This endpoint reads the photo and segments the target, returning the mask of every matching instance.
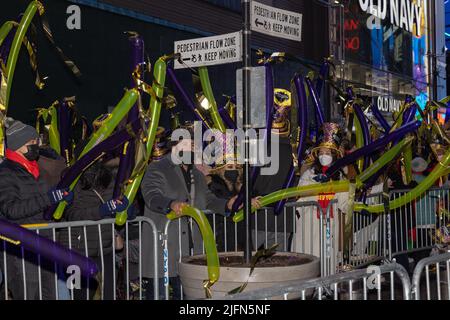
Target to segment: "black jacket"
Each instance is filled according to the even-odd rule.
[[[20,224],[31,224],[44,222],[43,214],[50,205],[50,201],[47,193],[50,187],[40,175],[37,180],[21,165],[15,162],[5,159],[0,165],[0,215],[12,222]]]
[[[74,191],[74,200],[72,205],[67,208],[64,217],[64,221],[97,221],[102,219],[99,211],[99,207],[103,202],[91,188],[84,191],[81,187],[79,182]],[[106,224],[101,226],[101,243],[100,240],[98,226],[86,226],[86,239],[88,250],[89,257],[100,257],[103,249],[103,255],[112,252],[112,236],[113,238],[112,224]],[[85,256],[85,236],[83,227],[75,227],[71,229],[71,247]],[[113,183],[106,189],[95,189],[105,201],[112,199],[113,189]],[[69,237],[68,230],[65,229],[60,232],[59,238],[59,242],[65,246],[69,247]]]
[[[253,188],[253,196],[265,196],[282,189],[285,182],[288,176],[290,168],[293,163],[292,148],[288,138],[280,138],[279,151],[278,160],[279,158],[279,170],[275,175],[267,176],[259,175]],[[293,232],[293,212],[291,208],[286,211],[286,232]],[[267,227],[267,231],[271,232],[275,232],[275,217],[272,210],[268,211]],[[258,231],[265,231],[266,227],[265,216],[264,214],[258,214]],[[277,232],[284,232],[284,225],[285,221],[283,215],[284,211],[278,216],[277,223]],[[273,207],[276,205],[274,204],[269,207]],[[296,182],[293,186],[297,186]]]

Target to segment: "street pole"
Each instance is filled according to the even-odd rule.
[[[243,35],[242,33],[243,49],[243,127],[245,135],[244,148],[244,181],[243,185],[244,191],[244,207],[245,229],[245,238],[244,259],[246,264],[250,263],[252,254],[251,247],[251,230],[250,226],[251,220],[251,193],[252,187],[250,161],[250,141],[248,131],[251,125],[250,113],[251,99],[251,47],[251,29],[250,25],[251,13],[251,0],[241,0],[243,16]]]

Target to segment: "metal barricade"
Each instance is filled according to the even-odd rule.
[[[318,278],[296,282],[289,285],[280,285],[269,288],[262,289],[219,298],[219,300],[264,300],[282,297],[286,300],[293,296],[295,297],[300,296],[302,300],[309,300],[313,299],[322,300],[398,300],[399,297],[404,300],[410,300],[411,284],[408,274],[402,266],[395,263],[378,266],[373,266],[368,268],[341,273],[322,278]],[[314,294],[307,294],[313,290]]]
[[[444,209],[448,211],[450,207],[449,196],[449,188],[434,188],[429,190],[419,198],[409,202],[405,205],[391,212],[392,228],[392,255],[395,256],[400,254],[411,253],[420,251],[431,250],[437,243],[433,234],[442,227],[449,224],[448,217],[444,215],[439,219],[439,208]],[[407,194],[410,190],[400,190],[391,193],[391,199],[394,200]]]
[[[348,257],[346,263],[354,267],[362,267],[383,260],[389,260],[390,236],[390,220],[389,216],[382,214],[370,214],[362,212],[354,212],[352,219],[352,235],[353,235],[347,256]],[[366,200],[366,205],[373,205],[382,204],[382,194],[377,193],[368,196]]]
[[[161,235],[162,239],[163,255],[163,284],[164,294],[163,299],[170,300],[170,277],[174,278],[178,276],[177,270],[173,270],[176,266],[172,261],[180,262],[183,257],[196,255],[205,254],[204,242],[200,231],[192,218],[184,218],[173,221],[168,220]],[[243,230],[239,233],[239,224],[234,223],[231,217],[225,217],[219,214],[215,214],[207,210],[202,212],[207,216],[214,234],[219,252],[238,252],[240,248],[239,235],[244,236]],[[180,299],[183,299],[183,288],[180,283]]]
[[[412,283],[412,297],[416,300],[421,300],[421,297],[424,296],[423,291],[426,291],[426,300],[450,300],[450,253],[446,253],[429,257],[422,260],[417,264],[413,274]],[[425,282],[425,288],[421,287],[422,282]],[[437,290],[433,290],[434,287]]]
[[[349,259],[345,262],[355,267],[361,267],[381,260],[392,261],[397,256],[417,253],[430,250],[437,244],[435,233],[450,222],[448,215],[439,215],[439,207],[450,211],[449,188],[432,188],[416,199],[409,201],[404,205],[392,210],[386,214],[370,214],[362,212],[355,212],[353,216],[353,240],[348,255]],[[380,193],[368,197],[366,203],[370,205],[382,204],[382,197]],[[390,192],[390,200],[392,201],[408,194],[409,190],[395,190]]]
[[[342,264],[342,236],[339,221],[342,221],[341,214],[336,206],[337,202],[332,200],[325,211],[321,207],[318,202],[314,201],[290,203],[285,205],[285,212],[291,209],[296,216],[295,225],[293,236],[293,252],[308,254],[319,257],[321,262],[321,276],[323,277],[334,274],[338,271],[338,267]]]
[[[160,260],[157,254],[159,241],[158,233],[153,220],[143,217],[139,217],[132,221],[127,221],[120,233],[123,239],[123,248],[116,248],[120,244],[116,240],[117,232],[114,219],[95,221],[85,221],[54,223],[45,224],[28,227],[37,233],[93,259],[97,264],[99,272],[95,279],[81,279],[82,290],[78,290],[71,281],[71,274],[61,268],[57,263],[47,261],[39,255],[32,254],[19,247],[19,254],[12,254],[10,250],[11,245],[4,241],[0,241],[1,262],[0,266],[3,276],[3,299],[25,300],[30,299],[72,300],[77,299],[113,300],[120,299],[144,299],[144,286],[146,281],[143,276],[143,263],[150,263],[150,259],[144,260],[142,246],[142,240],[143,228],[152,233],[154,246],[153,251],[152,267],[154,299],[159,299],[158,266]],[[15,291],[18,296],[10,297],[10,291]],[[10,284],[15,284],[15,290],[10,290]],[[132,231],[138,233],[133,236]],[[94,283],[98,284],[92,287]]]
[[[252,216],[252,248],[255,252],[260,247],[268,248],[275,244],[279,244],[277,250],[283,252],[295,252],[313,255],[321,258],[321,275],[324,276],[336,273],[337,269],[342,263],[342,246],[339,242],[341,238],[339,231],[339,211],[336,206],[337,202],[333,200],[325,211],[316,201],[287,203],[281,215],[275,215],[272,208],[262,208]],[[242,251],[244,235],[243,223],[235,224],[231,218],[226,218],[220,215],[206,212],[216,238],[217,247],[219,252]],[[195,227],[195,223],[190,218],[189,223],[194,244],[196,243],[194,250],[182,252],[181,227],[183,222],[168,222],[165,229],[165,234],[169,235],[169,228],[171,224],[178,223],[177,237],[168,236],[165,245],[165,255],[169,256],[174,253],[169,251],[170,242],[178,241],[179,245],[178,259],[181,260],[182,255],[204,254],[203,243],[199,230]],[[166,270],[166,278],[170,272]]]

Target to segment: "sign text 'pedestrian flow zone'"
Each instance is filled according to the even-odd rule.
[[[251,22],[251,29],[254,31],[285,39],[301,42],[302,40],[302,14],[290,11],[280,9],[269,6],[253,1],[252,2],[251,15],[252,13]]]
[[[181,69],[189,67],[196,68],[194,67],[208,66],[231,63],[242,61],[241,38],[241,32],[236,32],[217,36],[200,38],[174,42],[175,44],[174,53],[179,53],[183,62],[175,61],[175,69]]]

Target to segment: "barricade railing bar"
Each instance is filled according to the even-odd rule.
[[[79,221],[51,223],[28,227],[37,233],[78,251],[86,256],[94,259],[99,268],[99,279],[87,279],[82,296],[74,297],[75,288],[66,281],[66,270],[61,270],[57,263],[53,263],[53,267],[45,270],[40,255],[35,255],[37,262],[35,267],[27,261],[25,251],[22,247],[18,257],[12,255],[8,252],[6,241],[1,241],[1,267],[3,282],[3,288],[1,292],[5,300],[10,299],[10,288],[11,280],[17,283],[19,279],[9,279],[8,269],[20,267],[20,276],[23,290],[17,290],[19,297],[11,297],[17,300],[37,299],[66,300],[83,299],[114,300],[118,299],[117,280],[118,275],[125,279],[122,284],[123,295],[122,299],[130,299],[130,248],[132,241],[129,236],[130,226],[137,227],[138,233],[134,250],[137,255],[135,265],[134,280],[138,289],[136,298],[143,299],[142,252],[142,231],[143,225],[149,225],[153,234],[154,245],[153,252],[153,287],[155,300],[159,297],[159,283],[157,247],[159,242],[159,236],[154,223],[151,219],[144,217],[139,217],[132,221],[127,221],[123,229],[123,247],[117,256],[115,219],[108,219],[96,221]],[[30,283],[37,283],[37,296],[30,296],[29,288],[31,288]],[[98,281],[97,294],[93,294],[91,287],[92,281]],[[53,284],[48,283],[49,277],[42,277],[52,272]],[[33,278],[33,270],[30,277],[30,269],[37,269],[37,276]],[[94,248],[88,244],[92,241],[97,242],[98,247]],[[49,291],[50,296],[43,296],[43,288]],[[106,285],[110,289],[108,294],[104,293]],[[92,249],[98,249],[98,252],[90,253]],[[112,232],[110,236],[106,237],[108,232]],[[19,264],[13,263],[20,259]],[[123,270],[118,272],[121,265]],[[110,279],[106,280],[107,273]],[[61,274],[65,276],[60,279]],[[107,280],[112,282],[107,284]],[[109,255],[106,251],[110,251]]]
[[[422,293],[421,286],[425,276],[426,299],[422,299],[423,300],[450,300],[450,252],[436,255],[420,260],[417,264],[412,277],[412,298],[416,300],[421,300]],[[437,290],[435,292],[431,291],[433,286]],[[433,275],[435,277],[434,282],[430,279]],[[431,284],[434,283],[434,286]],[[444,286],[444,289],[441,287]]]
[[[379,300],[396,300],[395,279],[398,278],[401,285],[401,294],[403,300],[410,300],[411,284],[407,271],[400,264],[394,263],[377,266],[376,273],[371,273],[372,269],[361,269],[332,275],[322,278],[317,278],[295,282],[288,285],[279,285],[268,288],[261,289],[218,298],[217,300],[263,300],[277,298],[290,299],[290,296],[300,296],[300,300],[308,300],[312,299],[319,300],[343,300],[344,295],[349,300],[354,300],[358,299],[355,289],[357,284],[362,284],[362,288],[358,289],[362,292],[362,300],[367,300],[371,298],[370,293],[375,292],[374,299]],[[388,275],[389,289],[388,287],[389,294],[387,299],[383,295],[382,281],[384,275]],[[374,281],[374,287],[369,286],[369,281]],[[308,293],[312,289],[314,294]],[[324,297],[328,292],[328,297]],[[343,284],[347,284],[346,288]]]

